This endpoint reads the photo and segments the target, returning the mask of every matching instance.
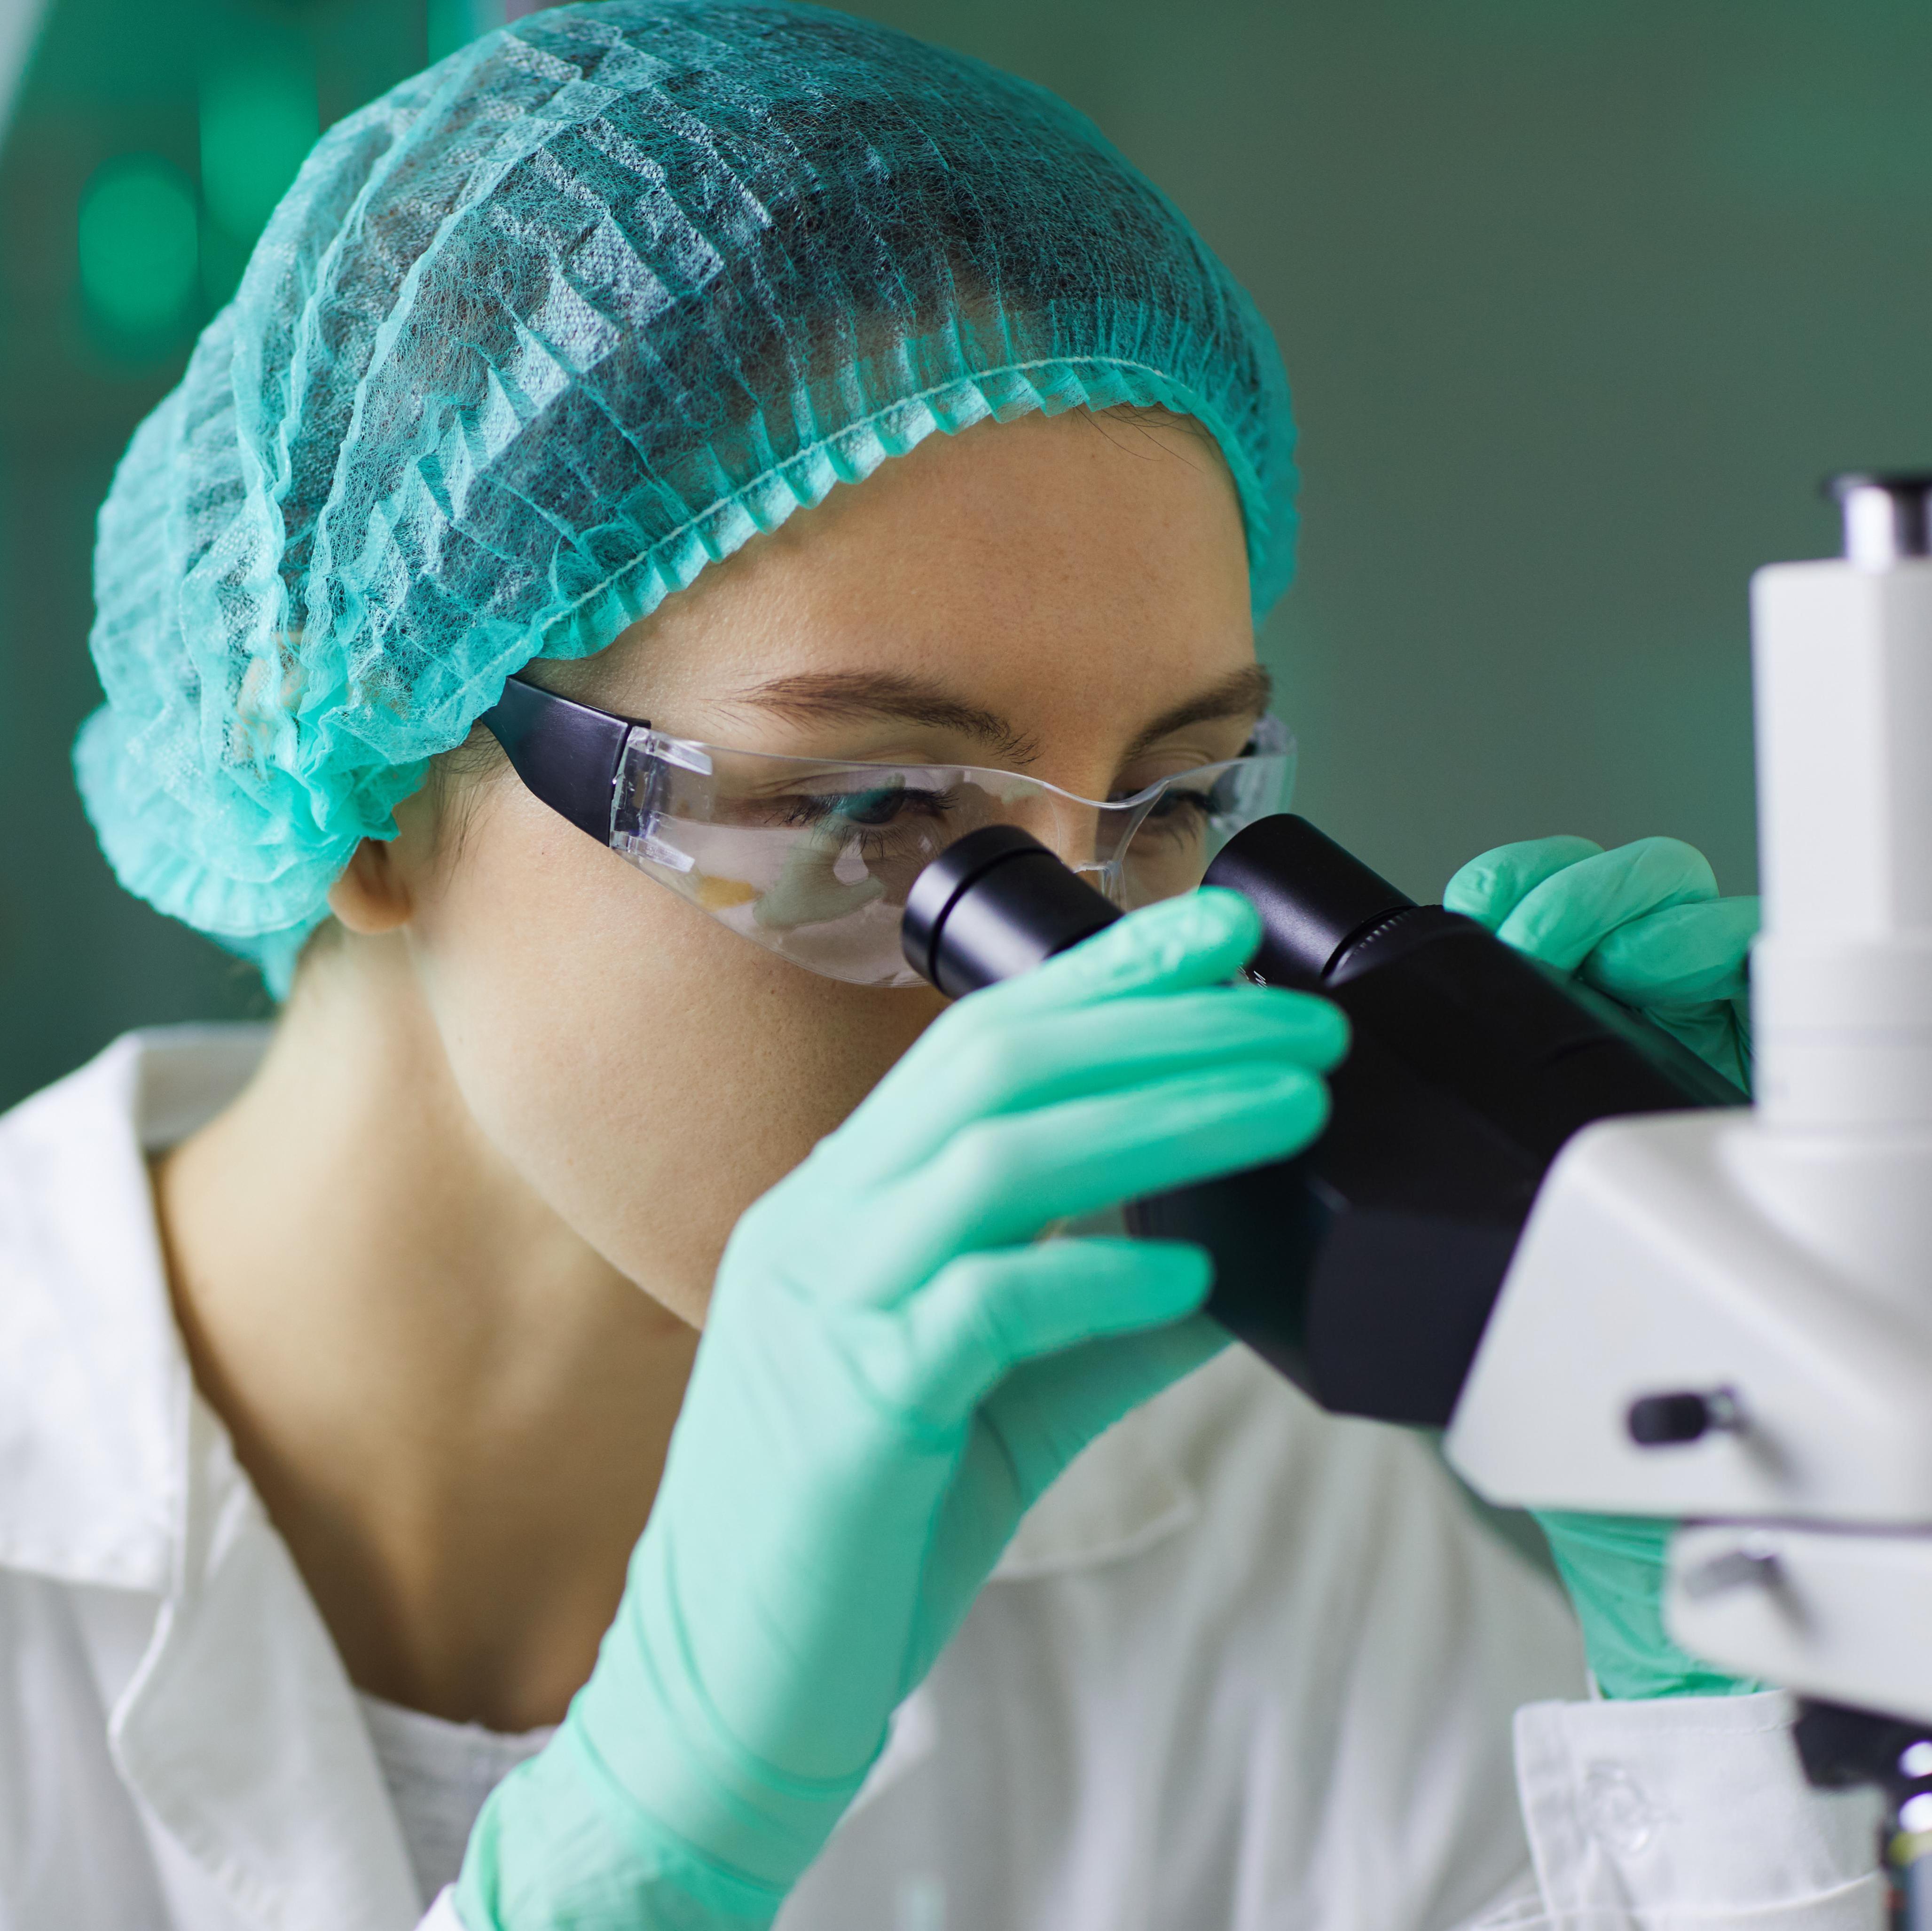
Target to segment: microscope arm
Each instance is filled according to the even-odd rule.
[[[1728,1524],[1687,1527],[1673,1542],[1665,1615],[1674,1639],[1726,1668],[1798,1688],[1807,1696],[1869,1711],[1884,1710],[1932,1724],[1932,1532],[1875,1532],[1820,1526]]]
[[[1454,1412],[1446,1447],[1452,1462],[1481,1492],[1499,1504],[1663,1516],[1715,1516],[1932,1526],[1932,1296],[1893,1291],[1880,1267],[1835,1265],[1806,1241],[1802,1210],[1809,1196],[1862,1193],[1874,1209],[1867,1245],[1932,1257],[1932,1137],[1847,1159],[1843,1148],[1766,1134],[1750,1114],[1712,1111],[1604,1122],[1580,1133],[1561,1155],[1541,1189]],[[1678,1439],[1639,1440],[1670,1397],[1678,1397]]]
[[[1673,1546],[1667,1619],[1678,1641],[1725,1668],[1835,1702],[1932,1722],[1932,476],[1839,478],[1846,540],[1842,558],[1766,568],[1753,582],[1753,629],[1764,929],[1752,955],[1756,1105],[1750,1110],[1604,1122],[1566,1145],[1540,1191],[1451,1421],[1450,1459],[1492,1501],[1672,1516],[1690,1525]],[[1932,1738],[1922,1794],[1932,1799]]]

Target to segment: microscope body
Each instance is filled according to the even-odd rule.
[[[1138,1233],[1197,1243],[1214,1257],[1216,1318],[1332,1411],[1436,1427],[1448,1423],[1540,1185],[1560,1150],[1582,1126],[1605,1117],[1742,1102],[1744,1096],[1675,1042],[1588,989],[1513,951],[1469,919],[1411,901],[1302,819],[1283,814],[1240,833],[1212,864],[1206,882],[1240,892],[1261,911],[1265,937],[1250,970],[1266,983],[1318,993],[1340,1006],[1351,1023],[1350,1052],[1330,1075],[1331,1117],[1319,1140],[1294,1159],[1132,1204],[1128,1220]]]
[[[1456,1409],[1447,1444],[1452,1462],[1496,1502],[1676,1516],[1691,1524],[1674,1543],[1667,1618],[1684,1647],[1730,1669],[1851,1705],[1932,1720],[1932,562],[1925,553],[1927,488],[1849,479],[1845,558],[1766,568],[1753,582],[1753,619],[1764,928],[1753,952],[1754,1108],[1602,1122],[1582,1132],[1558,1156],[1535,1204]],[[1641,1446],[1626,1426],[1632,1402],[1669,1392],[1688,1414],[1677,1440]]]

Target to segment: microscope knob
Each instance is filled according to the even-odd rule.
[[[1633,1402],[1627,1411],[1626,1426],[1631,1440],[1639,1446],[1652,1447],[1688,1444],[1712,1432],[1736,1431],[1742,1423],[1736,1396],[1727,1388],[1706,1392],[1678,1391],[1642,1396]]]

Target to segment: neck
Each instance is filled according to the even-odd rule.
[[[156,1194],[178,1315],[199,1387],[223,1420],[359,1687],[413,1708],[510,1731],[559,1720],[616,1609],[628,1555],[650,1509],[697,1336],[568,1229],[484,1138],[464,1105],[396,940],[306,970],[256,1078],[227,1111],[156,1165]]]

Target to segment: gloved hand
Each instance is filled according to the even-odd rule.
[[[1760,919],[1756,897],[1720,898],[1709,862],[1693,847],[1673,838],[1648,838],[1607,852],[1582,837],[1557,836],[1502,846],[1472,860],[1456,873],[1444,892],[1446,908],[1474,919],[1517,949],[1582,977],[1588,983],[1639,1010],[1744,1090],[1749,1090],[1748,950]]]
[[[1570,972],[1646,1015],[1742,1087],[1749,1088],[1748,950],[1759,922],[1756,898],[1720,898],[1708,862],[1690,845],[1652,837],[1607,852],[1587,838],[1558,836],[1506,845],[1484,853],[1458,871],[1444,893],[1446,908],[1473,918],[1523,952]],[[1674,1524],[1660,1519],[1536,1512],[1581,1622],[1588,1661],[1600,1690],[1610,1698],[1746,1693],[1762,1686],[1727,1677],[1689,1655],[1669,1639],[1661,1618],[1666,1552]]]
[[[468,1931],[764,1925],[824,1843],[884,1745],[890,1716],[952,1634],[1026,1509],[1090,1439],[1214,1352],[1224,1337],[1198,1311],[1210,1283],[1206,1255],[1184,1243],[1034,1237],[1058,1220],[1293,1153],[1317,1133],[1327,1114],[1322,1072],[1345,1048],[1340,1015],[1317,999],[1228,983],[1259,943],[1257,915],[1232,893],[1205,892],[1142,910],[1034,973],[974,996],[943,1016],[840,1129],[743,1216],[728,1247],[656,1507],[633,1558],[622,1606],[557,1739],[494,1792],[471,1838],[457,1903]]]
[[[1669,1543],[1677,1525],[1665,1519],[1534,1510],[1577,1614],[1591,1671],[1604,1696],[1614,1699],[1748,1694],[1766,1687],[1757,1681],[1734,1678],[1685,1651],[1671,1639],[1664,1625],[1662,1608]]]

